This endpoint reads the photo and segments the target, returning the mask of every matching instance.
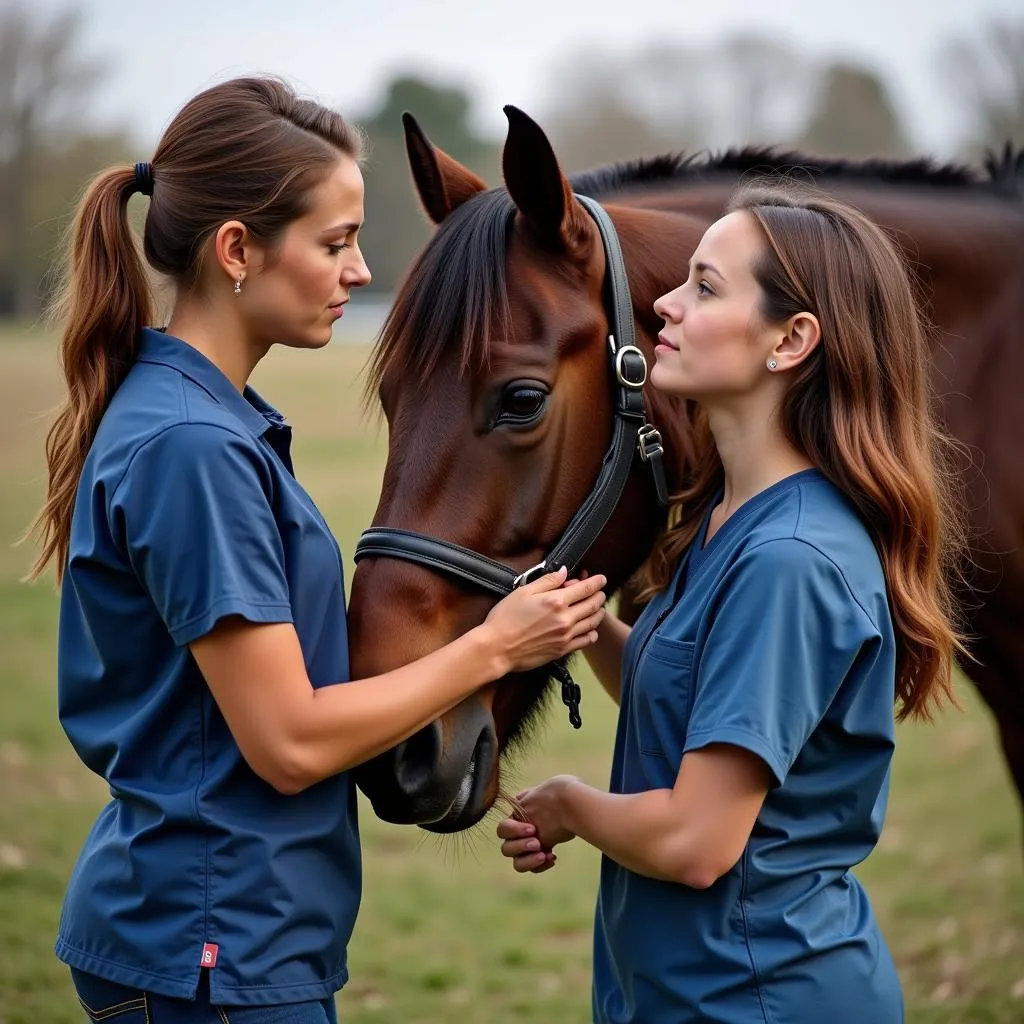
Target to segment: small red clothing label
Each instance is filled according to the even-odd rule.
[[[218,944],[209,943],[205,943],[203,947],[201,961],[201,967],[206,968],[215,968],[219,950]]]

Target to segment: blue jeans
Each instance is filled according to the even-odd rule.
[[[203,971],[195,1001],[170,998],[121,985],[71,967],[72,979],[83,1009],[90,1021],[105,1024],[338,1024],[333,999],[267,1006],[222,1007],[210,1004],[208,973]]]

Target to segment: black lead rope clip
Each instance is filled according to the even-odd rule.
[[[575,729],[579,729],[582,725],[579,707],[582,694],[581,688],[573,679],[567,667],[560,662],[552,662],[552,673],[561,684],[562,702],[568,708],[570,725]]]

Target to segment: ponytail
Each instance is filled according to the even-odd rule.
[[[50,312],[62,326],[60,358],[68,393],[46,438],[48,485],[45,501],[30,531],[39,535],[41,552],[28,577],[37,578],[53,560],[58,587],[62,581],[69,545],[71,523],[77,488],[85,460],[108,403],[134,363],[140,330],[152,321],[152,300],[144,267],[127,218],[127,201],[137,189],[137,173],[131,168],[112,168],[93,180],[80,204],[71,229],[71,242],[65,265],[63,284]]]
[[[270,241],[280,238],[286,227],[308,211],[311,194],[343,154],[359,161],[362,137],[338,113],[297,95],[287,84],[273,77],[242,77],[214,85],[186,103],[168,126],[149,163],[107,170],[94,179],[81,202],[72,227],[62,290],[53,307],[62,328],[61,359],[68,395],[47,437],[48,487],[45,502],[30,532],[39,535],[41,553],[28,578],[38,577],[53,560],[59,586],[66,566],[73,509],[84,462],[106,408],[134,362],[141,329],[153,322],[155,312],[143,260],[127,219],[128,200],[135,191],[151,196],[143,235],[147,265],[180,288],[197,284],[203,246],[226,220],[241,220],[255,238]]]

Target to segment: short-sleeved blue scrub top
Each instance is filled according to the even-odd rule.
[[[318,687],[346,681],[349,673],[342,566],[339,548],[319,511],[292,474],[289,426],[250,388],[240,393],[211,361],[181,340],[147,328],[140,339],[138,359],[113,397],[87,456],[77,493],[60,612],[58,651],[59,718],[83,763],[107,781],[111,796],[86,840],[65,896],[56,948],[59,957],[74,968],[168,997],[194,998],[201,970],[208,970],[211,1002],[222,1005],[261,1005],[324,999],[342,987],[347,977],[346,950],[360,899],[361,873],[355,790],[347,772],[327,779],[295,795],[282,795],[249,769],[187,647],[229,614],[257,623],[294,623],[311,683]]]
[[[743,855],[733,868],[704,891],[641,876],[603,857],[595,930],[593,1007],[595,1020],[604,1024],[895,1024],[904,1018],[900,983],[864,890],[850,870],[873,850],[882,828],[894,742],[895,643],[881,562],[863,522],[847,499],[817,470],[806,470],[779,481],[741,506],[704,545],[709,511],[669,587],[652,600],[633,628],[624,652],[621,703],[610,790],[631,793],[674,787],[684,753],[720,742],[746,748],[768,764],[773,781]]]

